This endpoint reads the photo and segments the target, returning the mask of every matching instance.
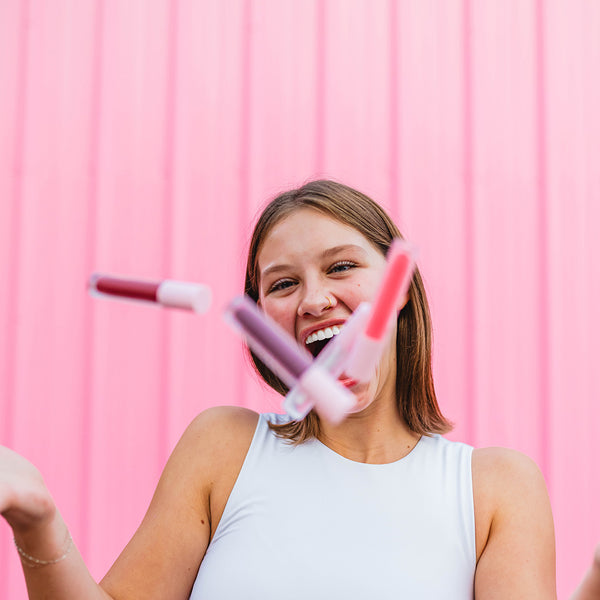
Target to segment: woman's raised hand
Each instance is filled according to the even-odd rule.
[[[15,533],[24,533],[34,528],[47,524],[55,517],[56,507],[39,471],[34,465],[14,451],[0,445],[0,514],[4,517]]]

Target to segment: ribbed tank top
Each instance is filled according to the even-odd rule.
[[[472,600],[476,558],[473,497],[471,473],[472,447],[437,436],[423,436],[407,456],[393,463],[376,465],[354,462],[339,455],[316,439],[294,446],[279,438],[269,429],[268,422],[282,422],[286,416],[261,414],[250,448],[199,571],[189,600],[279,600],[386,599]]]

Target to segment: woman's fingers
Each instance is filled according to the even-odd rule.
[[[52,499],[37,468],[19,454],[8,448],[0,446],[0,513],[14,530],[25,530],[48,521],[53,517],[56,510]]]

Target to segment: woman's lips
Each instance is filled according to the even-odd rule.
[[[359,382],[358,380],[351,378],[348,377],[343,374],[338,378],[338,380],[343,386],[347,388],[351,388],[358,384]]]

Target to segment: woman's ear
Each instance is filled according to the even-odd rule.
[[[397,312],[400,313],[404,307],[405,307],[408,302],[410,298],[409,294],[407,293],[400,301],[397,308]]]

